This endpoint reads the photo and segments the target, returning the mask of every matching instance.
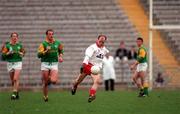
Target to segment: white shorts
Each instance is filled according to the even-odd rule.
[[[20,70],[22,69],[22,62],[8,62],[7,64],[7,68],[8,72],[11,72],[17,69]]]
[[[139,63],[137,66],[137,67],[136,71],[139,72],[144,71],[145,72],[146,71],[148,66],[147,63]]]
[[[58,70],[58,62],[42,62],[41,65],[41,70]]]

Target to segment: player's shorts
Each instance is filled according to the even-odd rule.
[[[137,67],[136,71],[138,72],[145,71],[143,72],[147,71],[148,66],[147,63],[139,63],[137,66]]]
[[[11,72],[15,70],[21,70],[22,68],[22,62],[8,62],[7,64],[7,68],[8,72]]]
[[[90,63],[87,64],[89,65],[85,65],[80,68],[80,73],[84,73],[88,75],[92,74],[91,73],[91,67],[94,66]]]
[[[58,62],[42,62],[41,65],[41,70],[58,70]]]

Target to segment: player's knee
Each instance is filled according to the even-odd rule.
[[[17,82],[17,79],[15,78],[14,77],[13,82]]]
[[[58,83],[57,82],[57,79],[51,79],[51,83],[54,84]]]
[[[96,79],[95,79],[94,83],[96,84],[100,84],[100,79],[98,78]]]

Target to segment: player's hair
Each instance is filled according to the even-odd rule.
[[[143,43],[143,38],[139,37],[138,36],[137,40],[141,40]]]
[[[101,37],[105,37],[105,40],[107,40],[107,37],[104,35],[100,35],[99,34],[98,39]]]
[[[18,33],[16,32],[12,32],[10,36],[11,37],[14,35],[12,34],[16,34],[18,38]]]
[[[53,29],[50,29],[46,30],[46,35],[47,35],[49,31],[50,31],[54,33]]]

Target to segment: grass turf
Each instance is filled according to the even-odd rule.
[[[40,92],[21,92],[20,95],[20,100],[15,101],[11,101],[10,98],[10,94],[12,93],[6,92],[1,92],[0,95],[0,114],[175,114],[180,113],[180,91],[176,90],[177,91],[166,91],[162,90],[160,91],[154,91],[150,93],[150,97],[142,98],[138,98],[137,96],[137,92],[135,91],[118,91],[112,92],[98,91],[97,95],[97,99],[91,103],[87,103],[88,95],[88,91],[78,91],[76,95],[72,96],[69,91],[65,91],[55,92],[51,91],[49,94],[49,102],[44,102],[42,98],[42,93]]]

